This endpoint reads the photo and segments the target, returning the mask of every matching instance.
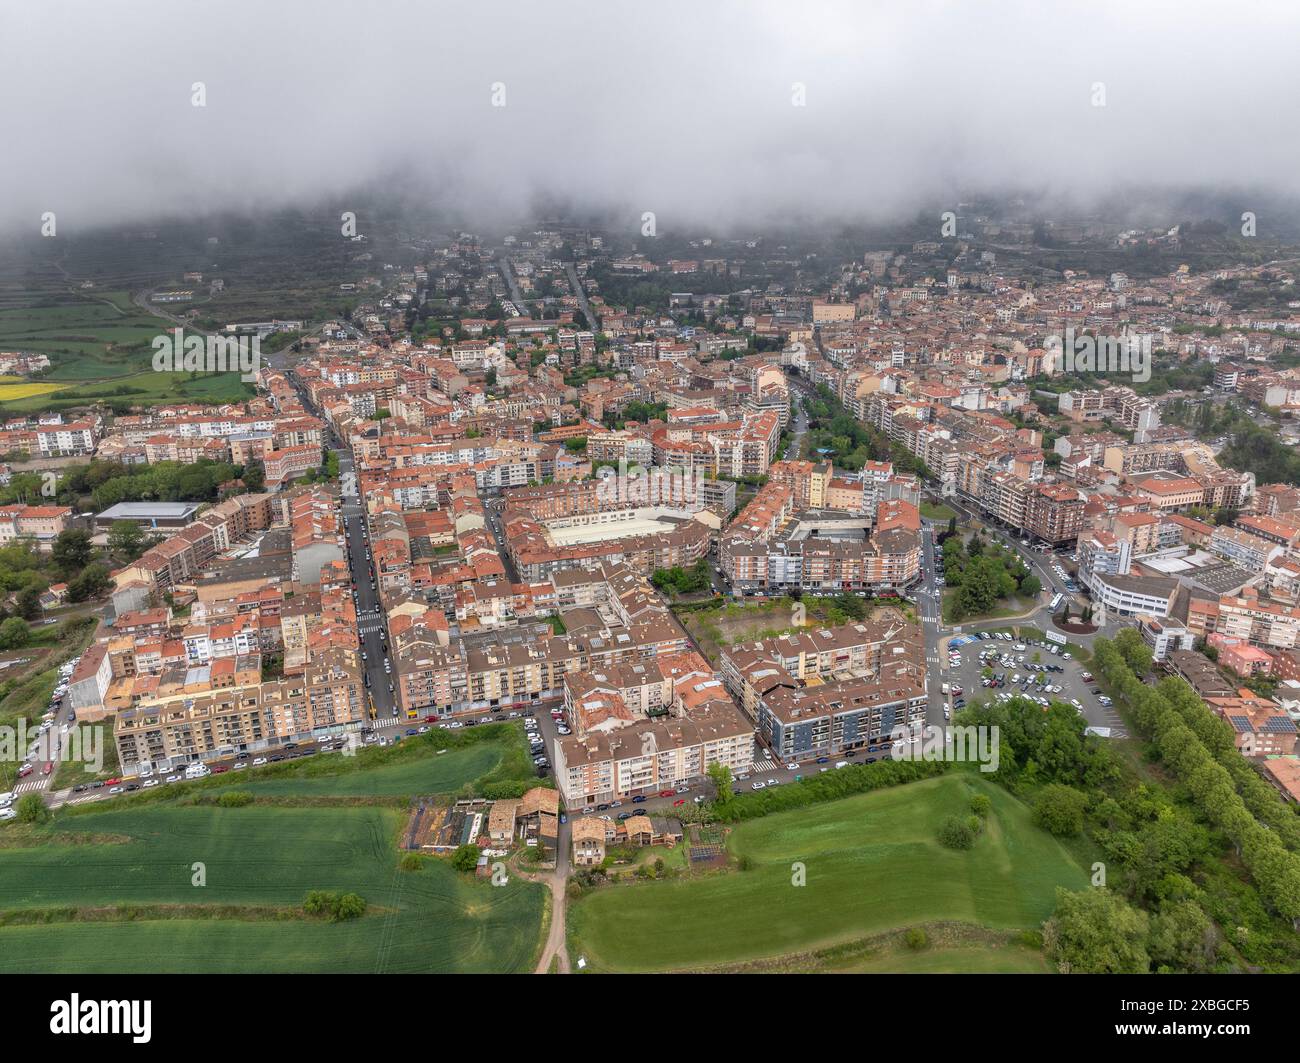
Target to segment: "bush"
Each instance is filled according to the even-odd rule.
[[[476,870],[480,854],[480,848],[474,844],[466,844],[458,847],[452,854],[451,863],[454,869],[462,872],[471,873]]]
[[[992,807],[991,800],[987,795],[981,794],[977,794],[971,797],[970,806],[972,813],[982,819],[987,819]]]
[[[254,795],[247,791],[230,791],[221,794],[217,800],[217,804],[222,807],[231,808],[242,807],[253,803]]]
[[[303,909],[306,914],[326,918],[333,922],[344,921],[359,917],[366,909],[366,901],[356,893],[339,894],[328,891],[313,890],[309,892],[304,900]]]
[[[399,865],[401,870],[409,872],[417,872],[422,870],[423,866],[423,862],[418,854],[413,852],[409,852],[403,855]]]
[[[869,764],[857,764],[841,769],[806,777],[794,785],[787,785],[739,795],[724,804],[712,804],[711,810],[719,821],[729,822],[748,819],[936,776],[947,770],[946,762],[914,760],[908,761],[885,759]]]
[[[336,906],[333,917],[335,921],[343,921],[360,917],[366,910],[366,900],[356,893],[348,893],[340,897]]]
[[[19,822],[31,824],[43,822],[50,816],[40,795],[33,792],[25,793],[18,801],[15,809]]]
[[[31,632],[27,622],[18,617],[11,617],[0,623],[0,650],[8,650],[20,648],[27,645],[30,640]]]
[[[1034,803],[1034,817],[1036,823],[1052,834],[1061,837],[1076,836],[1082,832],[1087,799],[1085,794],[1070,786],[1054,783],[1046,786],[1039,792]]]
[[[929,943],[928,935],[925,930],[919,927],[914,927],[907,930],[904,936],[904,941],[907,947],[914,951],[918,951],[927,947]]]
[[[968,850],[972,848],[978,836],[978,832],[971,827],[970,820],[957,816],[948,816],[941,825],[938,834],[938,839],[943,846],[956,850]]]

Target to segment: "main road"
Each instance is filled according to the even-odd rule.
[[[580,309],[586,318],[588,330],[599,335],[599,323],[587,299],[585,291],[577,274],[574,262],[566,263],[566,272]]]
[[[325,447],[338,457],[343,521],[348,562],[353,588],[360,644],[367,687],[368,716],[373,713],[374,726],[390,726],[408,721],[396,717],[396,674],[385,669],[385,661],[389,661],[386,619],[381,609],[365,508],[360,499],[353,454],[311,402],[290,371],[288,352],[278,352],[267,359],[271,366],[285,373],[305,408],[323,422]]]

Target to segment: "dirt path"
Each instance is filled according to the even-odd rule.
[[[541,974],[549,973],[553,958],[558,958],[557,969],[558,973],[567,974],[571,972],[566,946],[566,889],[567,881],[558,871],[549,875],[552,903],[552,917],[547,939],[534,973]]]
[[[549,974],[553,958],[556,962],[557,973],[570,974],[571,970],[566,941],[566,922],[567,882],[570,870],[569,856],[570,828],[567,823],[560,826],[555,869],[548,873],[531,872],[523,869],[516,859],[514,871],[527,881],[548,883],[551,893],[551,920],[546,941],[535,969],[536,974]]]

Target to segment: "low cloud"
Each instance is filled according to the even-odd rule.
[[[1286,118],[1300,84],[1294,53],[1300,9],[1280,3],[831,3],[574,0],[465,5],[388,2],[73,2],[14,0],[0,17],[0,133],[7,150],[0,178],[0,227],[37,230],[42,211],[57,212],[60,231],[151,217],[324,204],[353,189],[399,182],[440,208],[486,218],[525,214],[541,202],[626,216],[630,230],[652,209],[661,231],[702,222],[745,226],[770,221],[896,218],[972,190],[1028,189],[1081,202],[1131,189],[1291,190],[1300,162],[1300,142]],[[202,82],[206,106],[192,106],[196,82]]]

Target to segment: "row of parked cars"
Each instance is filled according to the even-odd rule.
[[[550,773],[550,763],[546,755],[544,742],[541,736],[539,725],[533,715],[529,714],[525,719],[524,727],[529,741],[534,764],[539,777],[544,777]]]

